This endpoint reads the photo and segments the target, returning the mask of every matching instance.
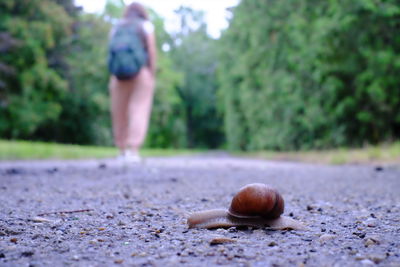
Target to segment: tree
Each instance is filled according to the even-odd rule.
[[[45,1],[9,1],[0,4],[0,12],[5,15],[0,17],[0,52],[7,52],[0,55],[0,137],[5,138],[24,138],[28,139],[83,144],[112,144],[108,88],[109,75],[106,66],[108,38],[111,25],[119,19],[125,6],[121,0],[108,1],[105,13],[101,15],[84,14],[74,5],[72,0],[47,0]],[[161,50],[162,44],[170,42],[171,38],[164,30],[163,20],[150,10],[154,19],[159,48],[158,80],[152,121],[147,146],[180,147],[186,145],[183,118],[176,89],[181,83],[181,75],[173,70],[169,56]]]
[[[186,135],[184,111],[182,107],[182,101],[178,94],[177,90],[182,84],[183,78],[183,74],[173,68],[173,63],[169,52],[163,50],[163,47],[171,47],[172,39],[170,35],[165,31],[164,20],[150,9],[151,20],[154,24],[157,43],[157,61],[156,88],[149,130],[145,145],[151,147],[160,147],[165,148],[172,147],[177,148],[186,147],[187,143]]]
[[[94,144],[111,145],[112,143],[108,88],[108,73],[106,65],[107,53],[108,34],[110,29],[110,24],[106,22],[98,15],[86,14],[82,14],[75,19],[70,38],[65,43],[63,49],[58,52],[64,52],[66,67],[63,72],[64,77],[68,83],[67,95],[59,102],[62,108],[59,119],[55,121],[51,121],[41,126],[35,133],[34,138],[67,143],[86,144]]]
[[[57,119],[62,109],[59,102],[65,95],[67,88],[67,84],[62,78],[60,74],[51,67],[52,63],[47,56],[57,49],[70,33],[71,18],[62,7],[51,1],[46,0],[42,1],[8,1],[0,3],[0,28],[2,39],[7,40],[1,48],[8,53],[0,53],[1,66],[5,70],[0,78],[2,87],[0,113],[0,135],[9,138],[25,138],[32,134],[39,126],[48,121]]]
[[[279,1],[243,0],[234,11],[229,29],[224,33],[219,44],[221,61],[219,74],[221,102],[225,104],[225,124],[228,144],[231,149],[276,149],[281,150],[323,148],[346,145],[351,146],[392,140],[399,137],[399,106],[400,93],[399,89],[400,79],[395,77],[399,67],[396,63],[399,57],[400,39],[395,36],[399,26],[399,1],[311,1],[306,0],[293,2],[289,0]]]
[[[185,118],[187,138],[189,147],[217,147],[222,144],[223,138],[222,129],[220,128],[221,122],[221,118],[217,112],[216,93],[217,88],[216,79],[216,68],[217,66],[215,41],[207,35],[207,28],[204,19],[204,14],[186,7],[182,7],[176,11],[180,18],[180,28],[174,36],[174,41],[172,44],[171,55],[176,69],[184,74],[183,82],[178,91],[185,113]]]

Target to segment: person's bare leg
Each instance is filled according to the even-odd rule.
[[[113,132],[115,145],[120,149],[121,153],[125,151],[128,145],[127,143],[128,119],[128,107],[130,94],[133,87],[131,82],[119,82],[116,78],[112,77],[110,81],[110,85],[109,87],[110,91],[111,103],[111,112]]]
[[[130,96],[130,100],[128,110],[129,125],[128,132],[128,145],[133,153],[137,155],[145,139],[148,127],[152,106],[154,91],[154,86],[155,84],[153,76],[148,68],[144,68],[138,75],[135,80],[135,85],[131,95]]]

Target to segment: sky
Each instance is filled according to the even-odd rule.
[[[156,11],[161,16],[165,18],[166,31],[173,31],[176,20],[176,15],[174,15],[174,10],[178,8],[182,5],[190,7],[197,10],[203,10],[205,13],[205,18],[207,22],[209,34],[215,38],[219,38],[220,32],[228,26],[227,17],[229,13],[225,9],[237,5],[240,0],[138,0],[135,2],[139,2],[149,7]],[[102,11],[107,0],[75,0],[76,4],[83,7],[86,12],[95,13]],[[127,4],[132,2],[131,0],[123,0]]]

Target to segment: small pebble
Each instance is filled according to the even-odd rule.
[[[54,167],[55,168],[51,168],[46,171],[50,174],[53,174],[57,172],[58,170],[58,168]]]
[[[324,234],[320,236],[319,239],[320,242],[324,242],[335,239],[336,237],[335,235],[329,234]]]
[[[106,169],[107,167],[108,166],[104,163],[102,163],[98,165],[98,168],[101,169]]]
[[[234,233],[238,232],[238,229],[235,227],[231,227],[227,230],[229,231],[227,232]]]
[[[228,231],[225,229],[220,228],[215,231],[220,234],[224,234]]]
[[[366,257],[364,255],[358,254],[355,256],[355,259],[360,261],[366,259]]]
[[[355,235],[359,237],[359,238],[363,238],[367,235],[365,233],[359,232],[354,232],[353,235]]]
[[[364,242],[365,247],[367,247],[378,244],[378,242],[371,238],[366,238]]]
[[[386,255],[374,254],[376,255],[370,255],[369,258],[371,260],[375,263],[377,264],[383,261],[386,257]]]
[[[353,249],[349,251],[349,254],[351,255],[355,255],[359,252],[357,250],[353,250]]]
[[[377,220],[373,218],[368,218],[365,222],[364,220],[364,225],[368,226],[369,227],[376,227],[377,225]]]
[[[273,247],[279,245],[275,242],[273,241],[268,244],[269,247]]]
[[[216,245],[228,243],[232,243],[236,242],[236,240],[228,238],[222,237],[217,237],[213,238],[210,242],[210,244],[211,246]]]
[[[368,259],[365,259],[361,261],[361,264],[367,266],[371,266],[375,265],[373,261],[372,263],[372,261]]]
[[[34,255],[34,252],[32,251],[25,251],[21,253],[21,256],[26,257],[30,257]]]
[[[21,174],[22,172],[22,170],[17,168],[11,168],[6,170],[6,174],[10,175],[14,175]]]
[[[381,166],[376,166],[375,168],[375,172],[376,171],[378,172],[383,171],[383,167]]]

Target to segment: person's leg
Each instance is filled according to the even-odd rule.
[[[154,87],[155,83],[154,78],[148,68],[143,68],[135,79],[135,83],[130,99],[128,110],[129,123],[128,134],[128,146],[131,148],[132,152],[136,154],[142,145],[145,139],[148,127],[151,111],[153,99],[154,91]]]
[[[110,80],[109,88],[110,92],[111,104],[111,113],[113,132],[115,145],[123,152],[127,149],[127,141],[128,119],[128,109],[129,97],[133,87],[128,85],[133,83],[122,82],[118,81],[114,76]]]

